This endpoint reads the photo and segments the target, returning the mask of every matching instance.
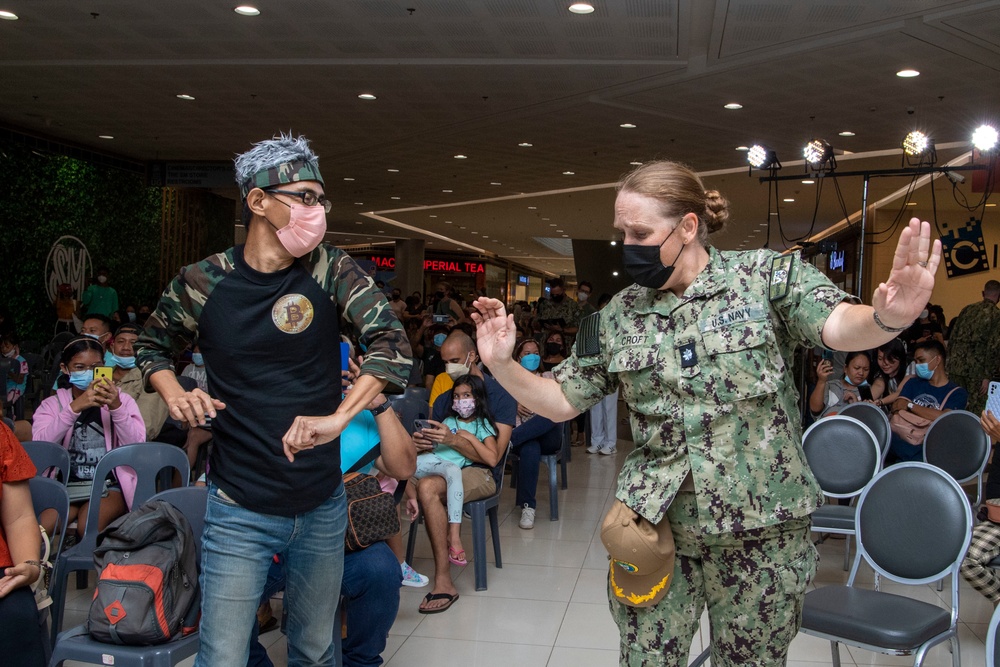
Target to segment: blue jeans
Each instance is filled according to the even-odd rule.
[[[200,581],[202,593],[201,644],[195,667],[244,667],[247,663],[251,633],[256,619],[255,615],[274,554],[280,554],[285,564],[286,578],[285,606],[288,611],[288,667],[322,666],[334,667],[333,622],[343,570],[343,549],[346,524],[346,499],[341,485],[327,501],[314,510],[291,517],[255,513],[222,496],[217,485],[210,484],[203,537]]]
[[[395,555],[385,542],[378,542],[361,551],[345,553],[341,593],[343,599],[348,631],[342,642],[342,667],[377,667],[382,664],[381,654],[385,648],[387,636],[395,620],[398,610],[402,577],[400,565]],[[251,638],[249,667],[274,667],[263,646],[257,641],[258,630],[255,618]],[[280,584],[272,588],[270,595],[280,589]],[[339,632],[341,628],[335,627],[333,632]]]
[[[512,451],[518,456],[518,476],[516,492],[516,504],[519,508],[526,504],[532,508],[536,507],[536,493],[539,476],[541,455],[558,453],[561,449],[562,423],[555,423],[537,414],[513,430],[511,438]]]

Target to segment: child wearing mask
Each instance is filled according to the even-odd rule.
[[[443,477],[447,482],[448,539],[449,562],[462,567],[468,564],[460,535],[464,497],[461,469],[473,463],[452,446],[464,441],[476,449],[488,447],[490,451],[494,448],[497,429],[489,409],[484,381],[476,376],[466,374],[456,378],[452,393],[452,403],[443,422],[428,420],[428,428],[421,429],[421,433],[435,443],[434,451],[418,455],[415,476],[417,480],[431,475]],[[415,491],[410,484],[407,488],[407,510],[411,520],[415,518],[417,509]]]

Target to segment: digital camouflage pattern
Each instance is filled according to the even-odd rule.
[[[821,332],[826,319],[838,304],[851,298],[797,255],[781,257],[772,278],[789,286],[784,296],[769,300],[773,251],[720,252],[710,247],[710,261],[680,299],[671,292],[632,286],[619,293],[600,314],[600,353],[589,357],[573,355],[554,370],[567,401],[582,413],[621,385],[621,396],[628,407],[635,449],[627,458],[619,476],[616,497],[651,522],[659,523],[690,470],[698,498],[699,523],[711,534],[750,530],[809,515],[821,502],[822,495],[802,453],[798,395],[789,369],[798,344],[822,345]]]
[[[987,396],[980,393],[982,381],[991,379],[1000,368],[1000,309],[993,302],[984,299],[980,302],[968,305],[961,311],[949,333],[947,367],[949,379],[967,390],[969,396],[967,410],[978,416],[984,410]]]
[[[360,343],[367,349],[360,372],[386,380],[401,392],[406,386],[412,364],[410,346],[404,330],[383,294],[375,286],[370,276],[339,248],[323,243],[308,255],[298,260],[337,305],[342,321],[355,328]],[[232,247],[226,251],[183,268],[163,293],[159,304],[147,321],[144,331],[135,344],[137,364],[141,369],[146,386],[150,391],[149,376],[160,370],[173,369],[171,359],[196,339],[200,314],[212,291],[234,268]]]
[[[566,295],[562,302],[557,304],[549,298],[541,299],[538,304],[538,312],[537,321],[563,319],[566,323],[565,327],[570,328],[578,327],[580,316],[580,304]],[[573,340],[573,334],[563,334],[565,344],[567,348],[571,347]],[[546,335],[554,330],[542,323],[542,329]]]
[[[317,181],[323,184],[324,182],[316,162],[294,161],[280,164],[260,171],[240,184],[241,197],[245,199],[248,194],[254,187],[264,189],[278,185],[302,181]]]
[[[809,538],[809,518],[793,519],[778,525],[734,534],[705,535],[699,522],[696,495],[689,491],[680,491],[668,512],[675,540],[676,556],[671,586],[666,596],[653,608],[628,607],[609,595],[611,613],[621,630],[620,665],[627,667],[687,666],[693,636],[698,630],[703,607],[707,604],[713,639],[711,665],[723,667],[784,665],[789,644],[798,632],[806,586],[815,574],[818,555]]]

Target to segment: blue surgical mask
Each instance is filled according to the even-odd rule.
[[[846,374],[843,379],[846,384],[851,386],[855,386],[852,382]],[[864,381],[856,386],[863,387],[868,386],[869,384],[867,380]]]
[[[112,353],[111,358],[114,366],[125,369],[130,369],[135,368],[135,356],[127,357],[122,357]]]
[[[197,366],[204,366],[204,361],[202,353],[192,353],[192,363]]]
[[[533,372],[537,370],[539,367],[541,359],[540,355],[536,354],[528,354],[521,357],[520,362],[521,366],[528,370]]]
[[[130,322],[136,322],[137,317],[135,312],[128,312],[127,315]]]
[[[930,369],[928,363],[917,363],[915,366],[915,371],[918,377],[922,379],[927,380],[932,379],[934,371]]]
[[[447,335],[443,333],[438,334],[434,335],[433,340],[435,347],[441,348],[446,339]]]
[[[94,378],[94,373],[92,369],[88,370],[76,371],[71,372],[69,376],[69,382],[75,387],[82,391],[86,391],[92,383]]]
[[[92,338],[92,339],[100,341],[100,336],[90,333],[83,333],[82,335],[86,337]]]

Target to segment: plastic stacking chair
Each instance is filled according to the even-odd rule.
[[[198,652],[200,645],[200,635],[196,632],[167,643],[151,646],[121,646],[99,642],[91,638],[84,624],[58,635],[49,666],[56,667],[66,660],[74,660],[97,664],[114,665],[118,667],[168,667],[174,665]],[[167,501],[183,514],[191,526],[198,552],[198,561],[200,565],[202,535],[207,498],[207,487],[187,487],[164,491],[150,498]]]
[[[971,540],[972,512],[964,492],[954,479],[940,469],[925,463],[910,462],[893,466],[879,473],[864,490],[858,504],[857,527],[858,551],[847,584],[826,586],[806,593],[804,604],[801,631],[830,641],[834,666],[839,667],[839,643],[892,655],[913,655],[915,667],[921,665],[928,650],[938,643],[950,640],[953,666],[961,665],[958,634],[959,586],[959,568]],[[855,580],[862,559],[881,576],[903,584],[916,585],[931,583],[951,574],[951,609],[904,596],[855,587]]]
[[[1000,662],[998,662],[998,656],[1000,656],[1000,644],[997,643],[1000,641],[1000,635],[998,635],[998,625],[1000,625],[1000,606],[993,613],[990,622],[985,646],[986,650],[986,667],[1000,667]]]
[[[803,437],[803,450],[810,467],[825,495],[834,498],[856,498],[881,468],[882,454],[875,436],[870,429],[857,419],[839,414],[821,419],[809,427]],[[850,537],[855,534],[856,506],[827,503],[812,514],[812,530],[817,532],[841,534],[845,536],[845,550],[844,571],[849,568]]]
[[[879,444],[882,455],[882,465],[889,450],[892,433],[888,417],[882,409],[871,403],[863,402],[857,402],[847,406],[838,413],[839,415],[852,417],[862,422],[871,430]]]
[[[501,472],[497,485],[496,493],[490,497],[464,503],[463,510],[471,517],[474,555],[473,563],[475,574],[475,587],[477,591],[487,590],[487,573],[486,540],[485,534],[487,518],[489,522],[495,558],[495,567],[502,568],[501,550],[497,509],[503,484],[503,472],[510,450],[509,446],[497,467]],[[407,545],[406,562],[412,562],[416,542],[418,525],[422,520],[422,513],[411,524]]]
[[[138,507],[156,494],[156,482],[158,474],[163,468],[173,468],[179,471],[183,486],[187,486],[190,474],[187,456],[183,449],[161,443],[138,443],[118,447],[107,453],[98,463],[94,477],[95,481],[89,504],[85,533],[77,544],[61,553],[52,576],[53,639],[60,629],[69,573],[75,571],[84,575],[94,567],[93,557],[98,531],[100,500],[103,490],[103,482],[115,468],[122,466],[130,468],[136,472],[137,484],[132,507]],[[78,575],[78,588],[86,587],[86,578],[81,582]]]
[[[35,473],[39,476],[47,476],[48,469],[55,468],[59,475],[59,481],[65,486],[68,481],[70,462],[68,451],[58,444],[46,441],[26,441],[21,444],[37,469]]]
[[[414,431],[414,419],[426,419],[430,413],[430,408],[426,399],[416,395],[396,395],[388,398],[392,408],[396,413],[407,432],[412,435]]]
[[[990,454],[991,446],[989,437],[983,430],[978,416],[966,411],[953,410],[948,412],[934,420],[928,428],[924,441],[923,454],[924,462],[942,469],[960,484],[976,480],[976,494],[973,506],[978,508],[982,500],[982,476]]]

